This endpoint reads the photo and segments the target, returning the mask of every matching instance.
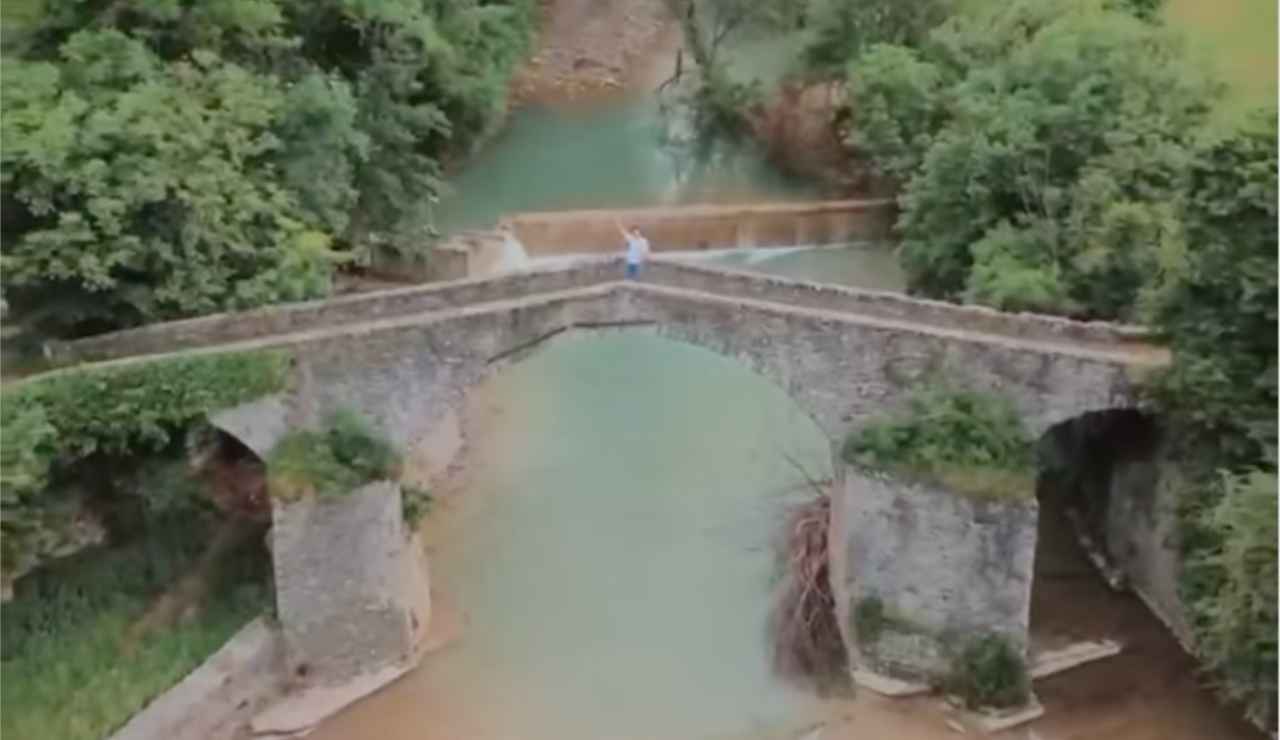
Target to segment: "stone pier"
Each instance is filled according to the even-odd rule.
[[[1029,614],[1039,507],[1032,495],[1022,500],[985,500],[962,495],[932,484],[909,482],[846,466],[841,485],[834,491],[832,525],[833,588],[851,661],[859,668],[901,679],[930,681],[947,674],[953,654],[970,639],[997,633],[1025,652],[1028,641]]]
[[[338,685],[366,674],[412,664],[428,623],[430,603],[424,556],[417,538],[408,536],[402,517],[399,485],[386,481],[372,483],[341,497],[308,496],[295,501],[276,502],[273,507],[272,545],[278,613],[284,636],[286,660],[291,676],[306,685]]]

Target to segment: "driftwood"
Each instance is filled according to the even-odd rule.
[[[775,670],[784,676],[812,681],[821,688],[845,683],[847,659],[837,620],[829,575],[828,530],[830,519],[830,497],[821,495],[794,507],[787,514],[785,535],[780,543],[779,554],[783,567],[782,580],[774,595],[769,624]]]

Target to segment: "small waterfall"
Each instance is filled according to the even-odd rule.
[[[530,263],[530,259],[525,249],[512,231],[508,230],[504,234],[500,257],[496,266],[496,271],[501,273],[512,272],[528,269]]]

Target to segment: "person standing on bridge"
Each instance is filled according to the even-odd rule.
[[[626,279],[633,280],[637,278],[642,264],[650,251],[649,241],[644,237],[636,226],[632,225],[625,229],[615,221],[626,243]]]

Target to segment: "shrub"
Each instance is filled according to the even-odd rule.
[[[878,597],[872,596],[863,599],[856,605],[853,618],[855,633],[860,643],[874,643],[879,639],[889,622],[883,601]]]
[[[911,46],[920,42],[930,30],[947,16],[947,3],[942,0],[919,0],[907,3],[896,0],[818,0],[812,9],[814,40],[803,52],[806,64],[817,69],[838,69],[861,52],[875,44],[898,44]]]
[[[1193,552],[1187,563],[1188,578],[1192,588],[1187,601],[1196,637],[1196,649],[1207,666],[1218,674],[1218,684],[1228,698],[1242,702],[1250,718],[1266,726],[1274,726],[1276,715],[1277,605],[1277,477],[1274,473],[1222,474],[1216,503],[1199,512],[1199,525],[1212,543]]]
[[[955,15],[915,46],[874,46],[850,65],[849,82],[854,103],[852,144],[903,185],[898,226],[903,238],[901,253],[911,289],[934,297],[1092,317],[1133,319],[1142,287],[1155,270],[1159,249],[1182,238],[1178,202],[1196,137],[1202,132],[1222,89],[1186,64],[1178,38],[1161,28],[1092,1],[1025,0]]]
[[[0,734],[7,737],[53,740],[98,740],[109,736],[132,715],[186,675],[271,602],[269,557],[257,540],[225,559],[211,576],[209,596],[201,608],[176,625],[133,640],[129,632],[158,596],[198,562],[217,524],[207,513],[203,516],[177,515],[159,520],[146,536],[59,560],[17,582],[14,599],[0,607],[0,696],[6,710],[0,716]]]
[[[32,414],[32,407],[39,407],[56,437],[45,446],[55,460],[65,463],[98,452],[121,454],[139,450],[159,450],[171,442],[175,433],[212,411],[233,406],[283,389],[289,370],[289,354],[277,351],[183,355],[123,363],[94,365],[51,372],[6,388],[0,396],[0,429],[7,435],[23,414]],[[27,421],[26,435],[41,427]]]
[[[402,504],[402,517],[408,530],[415,530],[424,517],[429,513],[433,500],[432,495],[428,490],[409,484],[402,484],[401,488]]]
[[[3,68],[6,101],[2,182],[24,210],[13,220],[23,228],[7,241],[3,261],[6,292],[20,310],[37,312],[42,326],[60,332],[81,332],[325,294],[332,263],[326,234],[308,228],[306,215],[276,179],[272,159],[280,145],[271,131],[284,100],[278,81],[223,61],[211,52],[195,51],[189,60],[165,63],[142,43],[116,30],[77,32],[62,47],[59,63],[7,60]]]
[[[954,657],[950,673],[944,683],[945,690],[961,697],[969,708],[989,707],[1002,708],[1024,705],[1030,697],[1030,679],[1023,655],[1006,638],[992,634],[972,640]]]
[[[334,414],[323,431],[303,430],[292,432],[278,443],[267,461],[270,493],[285,499],[295,499],[311,491],[320,496],[340,496],[351,492],[363,484],[378,480],[398,479],[401,463],[400,456],[388,442],[371,430],[365,422],[352,412],[343,410]]]
[[[844,444],[842,456],[850,464],[918,476],[935,481],[961,493],[987,498],[1023,498],[1034,494],[1032,447],[1015,408],[1007,400],[987,394],[938,388],[918,393],[910,399],[905,413],[899,417],[876,420],[851,433]]]
[[[0,530],[4,538],[2,567],[9,568],[39,555],[40,543],[58,535],[54,530],[65,517],[51,516],[62,504],[47,492],[52,477],[92,457],[98,461],[97,478],[109,478],[109,468],[101,466],[107,459],[128,460],[167,449],[193,423],[215,410],[232,406],[282,389],[287,381],[289,356],[279,351],[190,355],[136,362],[72,368],[40,375],[0,391],[0,486]]]

